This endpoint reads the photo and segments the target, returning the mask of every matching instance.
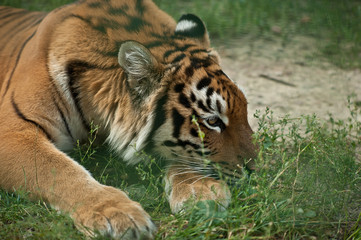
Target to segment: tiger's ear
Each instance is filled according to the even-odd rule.
[[[142,98],[147,97],[159,84],[159,77],[161,73],[161,68],[158,62],[148,49],[141,44],[135,41],[125,41],[120,47],[118,55],[118,62],[127,75],[128,86],[133,90]]]
[[[203,22],[200,18],[195,15],[191,14],[186,14],[182,15],[177,24],[175,31],[175,35],[196,39],[200,44],[206,48],[210,48],[210,42],[207,30],[204,23]]]

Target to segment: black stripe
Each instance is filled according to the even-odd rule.
[[[8,69],[7,70],[8,73],[12,68],[13,64],[15,61],[16,60],[12,58],[15,58],[17,56],[20,46],[20,45],[24,44],[21,42],[14,42],[12,48],[13,46],[13,48],[9,54],[8,56],[9,56],[13,57],[7,61],[7,64],[1,67],[4,69]],[[5,82],[6,82],[4,78],[4,82],[3,86],[5,86]],[[6,44],[3,44],[3,45],[5,49]],[[1,53],[1,49],[0,51]]]
[[[155,41],[148,43],[144,44],[145,47],[149,49],[152,48],[158,47],[163,45],[166,44],[162,41]]]
[[[123,24],[114,20],[108,19],[110,18],[96,17],[86,18],[82,16],[74,14],[73,14],[68,17],[72,17],[77,18],[85,22],[91,27],[96,30],[104,34],[107,32],[107,29],[113,29],[113,30],[125,28],[127,31],[132,32],[139,32],[145,26],[150,26],[150,23],[146,21],[141,17],[137,16],[133,16],[129,15],[126,11],[127,9],[123,7],[119,8],[112,8],[108,9],[108,13],[111,15],[117,14],[118,15],[123,15],[128,19],[128,23],[127,24]],[[142,7],[138,4],[139,9],[137,9],[141,11]],[[139,4],[141,4],[140,1]]]
[[[195,153],[202,157],[203,157],[203,155],[202,151],[195,151]]]
[[[145,149],[147,152],[151,152],[152,149],[154,149],[154,143],[152,140],[156,131],[165,123],[166,119],[166,111],[164,108],[165,105],[168,100],[168,96],[166,95],[164,95],[157,101],[156,106],[154,111],[155,115],[152,128],[145,142],[147,145],[146,144]]]
[[[95,26],[90,20],[90,19],[85,18],[79,15],[73,14],[71,14],[67,17],[70,18],[76,18],[86,23],[93,29],[97,31],[98,31],[103,34],[106,33],[106,27],[104,23],[104,25],[102,24],[99,26]],[[108,24],[110,23],[106,24],[106,25],[110,25]]]
[[[214,110],[212,106],[211,105],[211,99],[209,98],[207,98],[206,102],[209,109]]]
[[[29,22],[28,24],[28,28],[34,27],[35,26],[39,24],[40,24],[40,23],[46,16],[45,14],[40,16],[38,15],[33,16],[37,18],[34,18],[34,22],[30,24]]]
[[[216,104],[218,112],[221,113],[222,113],[222,109],[221,104],[219,101],[220,100],[216,100]]]
[[[14,97],[14,92],[11,97],[11,102],[17,116],[23,120],[30,123],[34,125],[38,128],[45,134],[49,141],[54,142],[51,137],[51,136],[40,124],[33,120],[27,118],[20,110],[18,106],[15,102]]]
[[[16,28],[20,26],[25,23],[26,23],[26,25],[19,29],[16,29],[17,32],[19,32],[26,27],[31,26],[31,22],[30,24],[29,20],[34,19],[32,20],[38,22],[38,21],[43,19],[43,16],[39,17],[39,15],[35,14],[27,14],[29,15],[25,15],[21,18],[23,19],[17,19],[18,21],[16,23]],[[15,30],[15,28],[11,29],[14,30]]]
[[[190,146],[194,149],[196,149],[196,150],[200,148],[200,146],[189,141],[188,140],[184,141],[178,139],[178,143],[177,143],[178,145],[184,147],[182,148],[186,148],[186,146]]]
[[[188,78],[191,78],[193,76],[194,72],[194,67],[193,69],[192,65],[188,66],[185,70],[185,73]]]
[[[19,52],[16,59],[15,63],[8,80],[7,83],[4,94],[3,93],[3,97],[2,101],[3,100],[6,94],[9,89],[10,83],[12,79],[13,75],[18,64],[23,51],[23,50],[28,42],[33,38],[36,33],[36,29],[25,41],[20,48]]]
[[[121,15],[128,16],[128,13],[127,12],[129,8],[127,5],[124,5],[120,7],[112,7],[111,5],[107,11],[108,14],[110,15],[119,16]]]
[[[91,49],[96,53],[102,55],[104,57],[117,58],[119,53],[119,47],[117,50],[113,51],[107,51],[109,52],[102,51],[98,49]],[[119,65],[114,65],[113,68],[116,69],[114,68],[119,67]],[[104,61],[105,63],[105,60]]]
[[[66,68],[67,74],[69,78],[69,80],[68,84],[74,103],[77,110],[80,116],[83,125],[85,129],[89,132],[91,128],[90,127],[90,126],[86,120],[83,112],[79,102],[79,91],[78,86],[75,85],[78,84],[78,80],[83,73],[88,70],[93,68],[94,67],[84,62],[74,61],[73,62],[69,62]]]
[[[54,98],[53,96],[53,100],[54,104],[56,107],[60,115],[63,122],[63,126],[64,125],[69,136],[74,140],[74,138],[69,127],[69,125],[64,115],[63,111],[62,111]]]
[[[121,26],[118,22],[104,18],[99,18],[101,17],[96,18],[97,25],[94,24],[91,20],[91,18],[85,18],[79,15],[73,14],[71,14],[67,17],[70,18],[76,18],[84,22],[90,26],[93,29],[103,34],[105,34],[106,33],[108,28],[115,29],[119,29],[122,27],[127,27],[125,26]]]
[[[189,101],[187,97],[182,92],[179,96],[179,101],[183,106],[187,108],[191,108],[190,102]]]
[[[204,59],[203,59],[192,57],[191,59],[191,63],[194,68],[196,69],[201,68],[201,67],[206,68],[213,64],[211,59],[209,57]]]
[[[185,119],[174,107],[172,111],[173,125],[174,128],[173,133],[173,137],[178,138],[179,138],[180,134],[180,130],[183,124],[184,124]]]
[[[190,133],[193,137],[197,137],[198,139],[199,135],[196,129],[192,128],[191,129]]]
[[[11,10],[13,9],[10,7],[1,6],[0,9],[0,15],[1,13],[6,11],[7,13],[10,9]]]
[[[209,151],[203,151],[205,152],[201,151],[193,151],[200,156],[203,156],[201,157],[206,156],[212,155],[211,154],[211,152]]]
[[[202,60],[198,58],[193,58],[195,57],[191,58],[191,65],[196,69],[201,68],[203,64],[202,65]]]
[[[136,8],[137,12],[141,14],[142,16],[145,10],[145,8],[143,4],[143,0],[137,0],[136,3]]]
[[[43,18],[36,18],[36,21],[29,25],[29,20],[33,19],[36,16],[32,15],[28,16],[28,14],[26,17],[16,23],[16,26],[12,27],[11,31],[7,32],[6,36],[2,39],[2,42],[14,41],[14,36],[15,36],[20,33],[25,29],[31,28],[31,27],[35,26],[41,22]],[[7,47],[7,46],[8,45],[4,44],[0,47],[0,51]],[[27,23],[24,25],[22,24]]]
[[[208,72],[207,73],[208,77],[213,78],[214,78],[214,75]]]
[[[232,105],[228,105],[230,109],[231,108],[232,110],[231,113],[232,115],[234,113],[235,109],[234,107],[230,108],[232,107],[230,106]],[[233,105],[232,106],[236,106],[235,105],[235,99],[237,98],[233,98]]]
[[[220,76],[225,75],[223,71],[222,70],[218,70],[212,73],[216,75],[216,76]]]
[[[184,52],[185,51],[191,47],[195,46],[197,45],[191,44],[187,44],[183,46],[178,48],[180,52],[181,51]]]
[[[192,102],[195,102],[196,101],[196,97],[194,93],[192,91],[190,97]]]
[[[175,49],[171,49],[173,50],[169,50],[164,53],[163,58],[165,60],[171,55],[179,50]]]
[[[227,104],[228,108],[231,108],[230,99],[230,95],[228,90],[226,91],[227,97]]]
[[[183,148],[184,150],[187,146],[191,146],[191,147],[196,150],[200,148],[200,146],[189,141],[183,141],[178,139],[178,141],[176,142],[170,141],[168,140],[163,142],[164,145],[168,147],[174,147],[179,146]]]
[[[19,31],[15,29],[23,24],[23,23],[28,23],[28,20],[32,18],[37,17],[37,15],[31,14],[25,14],[27,15],[23,15],[15,19],[16,21],[16,22],[14,21],[15,24],[14,25],[7,33],[15,31],[17,33],[19,33]],[[29,24],[25,25],[27,26]],[[6,23],[1,23],[4,24]],[[7,35],[6,36],[7,38]]]
[[[177,146],[177,143],[172,141],[166,140],[168,141],[164,141],[163,144],[168,147],[173,147]]]
[[[207,50],[203,49],[196,49],[189,52],[192,54],[192,55],[198,53],[207,53]]]
[[[214,89],[211,87],[209,87],[206,93],[207,97],[209,97],[214,93]]]
[[[179,62],[185,58],[187,56],[183,53],[179,55],[173,59],[171,63],[173,64]]]
[[[63,95],[60,93],[58,88],[54,82],[54,80],[50,77],[52,76],[49,76],[51,80],[50,79],[51,86],[52,84],[52,89],[56,94],[58,98],[58,102],[60,101],[63,107],[66,111],[65,115],[70,115],[70,112],[68,108],[67,109],[68,104],[67,103],[65,99],[64,101],[64,95]]]
[[[12,21],[13,19],[17,19],[18,18],[14,18],[18,15],[23,15],[27,13],[29,13],[25,10],[21,10],[19,11],[13,12],[15,11],[13,11],[7,14],[3,15],[0,16],[0,19],[1,21],[5,19],[10,17],[10,19],[8,21],[4,22],[2,22],[2,26],[4,26],[8,23]],[[13,10],[12,8],[11,10]]]
[[[178,93],[182,92],[185,86],[185,84],[183,83],[178,83],[180,84],[176,84],[174,88],[174,91]]]
[[[213,64],[213,60],[209,57],[205,59],[202,61],[202,67],[206,68],[212,65]]]
[[[141,31],[141,29],[145,26],[150,26],[150,24],[146,21],[143,19],[139,17],[128,16],[129,22],[129,24],[125,26],[125,29],[130,32],[137,32]]]
[[[198,107],[204,111],[206,112],[210,112],[210,110],[206,108],[201,100],[199,100],[198,103]]]
[[[192,114],[193,115],[191,115],[189,120],[192,121],[193,120],[193,116],[197,118],[195,119],[199,119],[200,117],[198,113],[193,109]]]
[[[179,66],[176,66],[172,74],[175,75],[180,71],[181,67],[181,65],[177,65]]]
[[[102,7],[102,3],[100,2],[90,2],[92,3],[87,3],[88,7],[92,8],[96,8],[97,9]]]
[[[206,87],[211,84],[211,79],[207,77],[203,77],[205,78],[201,79],[197,85],[197,89],[200,90]]]

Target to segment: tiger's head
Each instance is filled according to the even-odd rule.
[[[225,175],[234,176],[235,171],[239,173],[243,166],[253,170],[254,166],[253,158],[256,154],[256,147],[252,140],[253,132],[249,125],[247,118],[247,101],[244,94],[236,84],[222,71],[217,53],[211,49],[205,25],[199,18],[190,14],[182,16],[177,25],[174,34],[160,46],[149,48],[144,45],[134,41],[126,41],[120,47],[118,62],[127,75],[127,84],[133,95],[133,101],[143,104],[154,101],[154,106],[151,118],[153,122],[147,131],[148,142],[145,148],[171,161],[186,165],[202,171],[211,171],[212,167],[204,167],[204,158],[209,159],[211,163],[217,164]]]

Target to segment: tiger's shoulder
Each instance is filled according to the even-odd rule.
[[[54,136],[52,140],[62,149],[75,139],[86,139],[90,123],[95,119],[103,125],[104,121],[109,122],[114,116],[99,117],[104,113],[93,113],[94,105],[111,108],[113,99],[106,95],[97,94],[98,98],[90,104],[81,100],[88,97],[103,88],[114,88],[114,86],[105,86],[111,82],[104,80],[117,78],[121,86],[116,86],[124,97],[122,105],[129,113],[143,104],[139,99],[143,99],[154,89],[159,87],[159,83],[149,82],[147,90],[141,92],[137,86],[135,94],[126,93],[136,89],[127,88],[126,73],[120,68],[118,60],[119,50],[123,43],[127,41],[134,41],[144,46],[145,52],[157,61],[159,68],[154,74],[161,76],[166,68],[175,66],[179,69],[184,66],[181,61],[190,58],[191,52],[208,55],[207,50],[209,46],[208,36],[203,24],[198,18],[192,15],[188,15],[178,23],[171,17],[160,9],[150,0],[122,0],[114,1],[92,0],[84,0],[60,7],[48,13],[38,12],[30,12],[25,10],[6,7],[1,7],[0,12],[1,35],[0,42],[0,69],[0,106],[4,104],[2,114],[7,114],[4,110],[13,111],[16,105],[21,106],[19,117],[30,119],[42,127],[49,137]],[[140,125],[135,128],[129,128],[125,135],[141,135]],[[63,111],[57,123],[45,119],[57,114],[59,109]],[[56,124],[66,125],[64,134],[54,128]],[[127,116],[122,124],[131,125],[131,117]],[[125,137],[125,139],[117,139],[113,141],[128,143],[127,139],[132,137]],[[202,27],[188,31],[198,24]],[[99,79],[99,83],[95,84],[93,79]],[[74,116],[69,119],[65,124],[67,116]],[[166,77],[161,79],[164,86]],[[38,113],[47,113],[45,117]],[[142,72],[143,79],[147,73]],[[38,112],[33,111],[36,107]]]

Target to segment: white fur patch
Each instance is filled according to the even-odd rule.
[[[214,109],[209,113],[205,112],[201,109],[199,109],[199,112],[201,112],[203,116],[207,116],[204,118],[209,118],[213,116],[217,116],[223,120],[225,124],[228,124],[228,119],[226,115],[227,109],[227,104],[225,100],[223,100],[222,96],[218,94],[215,92],[211,95],[207,98],[207,93],[208,87],[205,87],[200,90],[197,89],[197,83],[194,83],[191,88],[190,91],[192,91],[195,95],[197,99],[197,100],[201,100],[205,105],[206,103],[208,98],[211,100],[211,107]],[[217,101],[220,103],[220,108],[218,112],[217,109],[218,111]]]
[[[49,65],[50,74],[59,88],[60,92],[64,95],[68,103],[73,101],[72,96],[69,89],[68,82],[69,80],[65,70],[65,66],[62,65],[64,64],[60,64],[60,61],[56,59],[55,55],[50,54],[49,56],[49,60],[48,65]]]
[[[134,164],[138,163],[141,159],[140,158],[136,159],[135,157],[135,153],[140,150],[143,149],[145,142],[149,135],[152,128],[154,119],[153,118],[153,114],[150,114],[147,118],[147,124],[142,128],[138,134],[136,140],[135,138],[127,149],[123,154],[123,159],[129,163]]]
[[[128,164],[136,164],[140,162],[142,158],[137,158],[136,153],[144,148],[147,139],[152,129],[154,118],[152,113],[147,116],[146,124],[139,129],[131,129],[123,127],[116,119],[119,119],[119,117],[115,116],[115,121],[114,119],[109,128],[111,129],[107,140],[109,142],[113,149],[117,151]],[[137,135],[133,138],[133,133],[137,131]]]
[[[194,22],[189,20],[183,20],[181,21],[177,24],[176,29],[175,31],[178,32],[183,32],[188,31],[193,28],[197,26],[198,25]]]
[[[65,67],[61,60],[56,58],[54,54],[49,54],[48,64],[49,72],[59,92],[62,96],[66,102],[68,108],[70,112],[70,116],[65,116],[68,122],[70,130],[72,134],[75,139],[74,140],[86,138],[87,133],[84,128],[83,124],[78,111],[75,105],[68,83],[69,83],[69,79],[65,69]],[[69,144],[71,141],[70,136],[66,136],[62,134],[62,136],[58,136],[59,138],[58,142],[55,143],[58,148],[64,150],[68,150],[70,145]],[[59,116],[58,122],[62,121]]]
[[[107,139],[107,140],[114,149],[116,151],[120,153],[126,148],[130,146],[126,146],[126,144],[132,140],[131,138],[131,134],[129,134],[129,130],[125,129],[125,128],[118,124],[112,124],[110,128],[111,130]]]

